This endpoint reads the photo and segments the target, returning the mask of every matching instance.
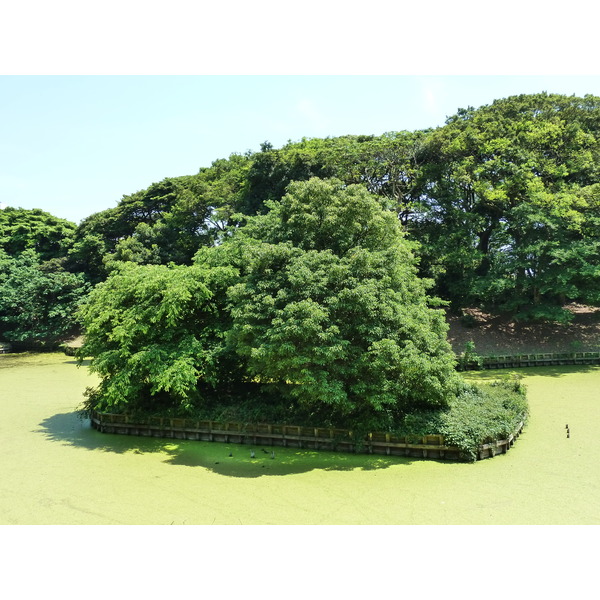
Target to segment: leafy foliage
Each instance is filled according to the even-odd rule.
[[[26,250],[17,258],[10,257],[0,249],[0,331],[6,340],[28,344],[54,346],[77,333],[79,328],[75,315],[78,306],[88,292],[89,287],[82,275],[65,271],[60,260],[56,259],[40,262],[34,250]]]
[[[525,389],[518,378],[474,386],[466,384],[460,394],[452,398],[447,409],[434,411],[417,411],[408,414],[397,429],[398,434],[417,439],[425,435],[434,433],[444,435],[446,445],[459,447],[465,459],[473,461],[477,459],[477,450],[480,445],[498,440],[506,439],[515,432],[521,422],[525,422],[528,416],[528,406]]]
[[[237,248],[245,267],[243,279],[228,291],[232,320],[231,340],[247,361],[251,375],[262,381],[279,383],[280,393],[306,406],[327,407],[339,422],[369,422],[387,426],[412,406],[444,406],[455,389],[454,357],[446,340],[446,325],[442,313],[428,307],[425,283],[416,277],[415,261],[394,214],[386,210],[361,186],[345,186],[338,180],[313,180],[292,183],[282,201],[268,203],[269,213],[250,218],[229,243]]]
[[[17,257],[27,250],[32,250],[38,255],[41,261],[64,257],[71,243],[76,229],[75,224],[63,219],[58,218],[40,209],[27,209],[8,207],[0,211],[0,250],[4,250],[9,256]]]
[[[224,343],[227,321],[219,310],[219,298],[237,274],[233,269],[154,265],[141,266],[124,264],[117,268],[106,281],[97,285],[79,312],[85,329],[85,342],[79,354],[80,358],[92,356],[91,370],[101,377],[101,385],[91,395],[92,405],[99,409],[135,411],[177,407],[189,409],[193,403],[202,401],[198,380],[213,386],[220,385],[240,369],[237,361],[229,356]]]
[[[461,306],[483,303],[513,312],[522,318],[562,318],[560,306],[570,300],[589,302],[598,297],[598,237],[590,227],[596,224],[597,186],[600,169],[600,99],[592,96],[581,98],[542,93],[511,97],[477,109],[461,110],[442,127],[431,133],[423,147],[423,177],[427,184],[420,217],[413,233],[422,243],[424,271],[436,275],[439,294]]]
[[[162,408],[196,410],[214,397],[206,387],[222,392],[256,381],[274,404],[291,407],[296,412],[316,413],[330,422],[389,426],[410,408],[444,406],[459,387],[453,356],[445,337],[447,327],[441,313],[428,307],[425,283],[417,278],[414,258],[395,215],[385,209],[361,186],[345,186],[338,180],[327,181],[316,179],[291,184],[281,202],[268,202],[268,213],[252,217],[220,246],[200,249],[192,266],[135,265],[119,262],[106,281],[97,285],[81,312],[87,338],[80,356],[92,355],[92,368],[103,380],[91,399],[97,406],[131,410]]]
[[[518,381],[510,382],[500,382],[469,388],[452,400],[449,411],[442,413],[438,432],[444,436],[447,444],[459,447],[467,458],[475,460],[477,456],[476,452],[479,445],[507,438],[515,431],[519,424],[526,419],[528,412],[525,390]]]
[[[483,359],[476,351],[474,342],[470,341],[466,342],[464,351],[458,356],[457,367],[460,370],[481,369],[483,365]]]

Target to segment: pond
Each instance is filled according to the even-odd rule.
[[[600,443],[596,425],[600,420],[600,367],[554,367],[522,369],[532,412],[530,421],[512,449],[504,455],[470,464],[400,457],[374,456],[275,448],[275,458],[258,446],[252,459],[249,446],[204,442],[161,440],[98,433],[76,414],[85,388],[95,384],[94,377],[63,354],[0,355],[0,524],[350,524],[381,525],[438,524],[599,524],[600,470],[597,465]],[[504,377],[506,372],[469,373],[470,379]],[[570,438],[566,437],[565,424],[569,424]]]

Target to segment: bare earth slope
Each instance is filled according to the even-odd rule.
[[[600,347],[600,309],[574,304],[567,307],[574,315],[573,321],[568,325],[545,323],[519,323],[504,315],[492,315],[477,309],[464,309],[464,313],[472,314],[476,324],[472,327],[465,326],[460,316],[448,315],[447,318],[450,328],[448,333],[449,339],[455,352],[460,353],[464,351],[467,342],[474,342],[476,353],[483,355],[504,354],[509,355],[538,352],[561,352],[598,351]]]

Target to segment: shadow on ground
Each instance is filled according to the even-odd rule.
[[[332,471],[373,470],[399,465],[407,465],[424,459],[363,454],[340,453],[289,448],[154,438],[102,433],[92,428],[88,419],[83,419],[75,412],[54,415],[43,420],[35,432],[45,435],[48,440],[87,450],[123,454],[160,454],[165,456],[163,462],[177,466],[200,467],[224,476],[235,477],[247,477],[276,476],[302,473],[317,469]],[[255,457],[251,458],[251,451],[255,452]]]
[[[564,307],[572,314],[573,319],[568,325],[548,322],[518,322],[509,314],[491,314],[476,308],[466,308],[462,311],[469,321],[465,324],[465,316],[447,313],[449,328],[448,337],[455,352],[460,353],[464,351],[467,342],[473,342],[477,353],[481,355],[506,355],[527,353],[597,351],[600,347],[600,309],[576,304],[572,304]]]

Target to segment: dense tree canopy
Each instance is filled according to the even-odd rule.
[[[39,258],[33,250],[26,250],[16,258],[8,256],[4,251],[0,249],[0,334],[5,340],[32,345],[52,346],[80,332],[75,314],[88,289],[88,285],[82,275],[68,272],[63,268],[61,259],[39,262]]]
[[[365,423],[370,420],[389,426],[399,415],[417,407],[444,405],[455,389],[454,357],[446,340],[447,329],[442,313],[428,307],[424,282],[417,278],[414,258],[394,213],[384,210],[378,201],[361,186],[353,185],[347,187],[337,180],[312,179],[291,184],[281,201],[269,203],[269,213],[251,218],[230,243],[240,245],[245,277],[228,291],[233,321],[231,335],[238,352],[247,357],[251,375],[264,380],[279,382],[283,393],[318,410],[326,403],[331,413]]]
[[[582,98],[546,94],[511,97],[480,108],[461,111],[427,138],[422,159],[425,187],[421,213],[413,232],[421,244],[425,267],[437,277],[439,294],[459,304],[485,303],[525,316],[561,318],[560,306],[570,300],[596,303],[600,291],[598,243],[600,239],[596,227],[600,165],[600,98],[589,96]]]
[[[42,261],[64,257],[72,242],[76,228],[75,224],[63,219],[58,218],[40,209],[27,209],[8,207],[0,211],[0,250],[4,250],[9,256],[17,257],[26,250],[34,250]]]
[[[93,395],[95,407],[112,410],[129,410],[186,409],[203,400],[199,384],[205,383],[213,387],[228,383],[232,372],[239,372],[239,366],[227,351],[225,339],[228,324],[220,309],[226,288],[236,276],[235,270],[227,267],[207,269],[200,266],[176,266],[123,264],[113,271],[106,281],[96,285],[80,312],[86,333],[82,356],[93,356],[91,369],[101,377],[101,384]]]
[[[282,200],[267,202],[268,213],[251,217],[220,246],[201,249],[193,266],[121,265],[94,289],[82,311],[87,338],[82,354],[93,356],[92,369],[102,376],[102,384],[93,397],[99,407],[164,407],[188,409],[203,405],[202,384],[225,387],[233,381],[252,381],[277,386],[279,401],[323,414],[331,421],[349,423],[374,423],[388,427],[415,408],[445,406],[458,387],[454,357],[446,340],[446,325],[442,313],[429,307],[425,283],[417,277],[415,260],[394,213],[383,209],[378,199],[360,186],[313,178],[306,182],[292,183]]]

